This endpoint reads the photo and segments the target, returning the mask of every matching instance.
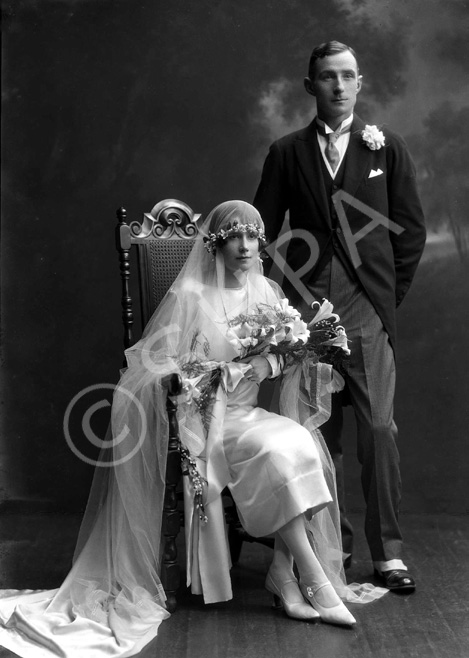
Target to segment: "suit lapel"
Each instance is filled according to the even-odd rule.
[[[365,124],[359,117],[355,116],[352,123],[350,139],[345,158],[345,162],[344,175],[342,183],[342,188],[351,195],[354,196],[359,185],[364,180],[371,167],[372,161],[372,151],[363,144],[361,133],[365,126]]]
[[[330,212],[329,205],[324,184],[320,158],[322,157],[320,151],[317,137],[316,124],[314,120],[302,133],[296,140],[294,146],[300,169],[303,174],[309,190],[318,207],[318,216],[325,219],[328,224],[331,225]]]
[[[332,226],[328,199],[323,181],[320,150],[317,138],[316,124],[314,119],[311,124],[298,136],[295,142],[295,150],[299,165],[311,194],[317,205],[319,217],[324,218],[327,223]],[[361,133],[366,124],[355,114],[352,124],[350,139],[344,162],[344,174],[341,188],[353,197],[358,187],[367,176],[372,164],[372,151],[363,144]]]

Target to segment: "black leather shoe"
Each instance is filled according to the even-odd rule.
[[[407,592],[414,591],[416,586],[415,581],[406,570],[398,569],[380,572],[375,569],[375,574],[384,584],[389,590]]]

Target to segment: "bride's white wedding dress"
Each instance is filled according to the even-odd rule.
[[[219,495],[226,485],[231,490],[243,526],[252,536],[265,536],[273,533],[292,519],[305,512],[313,515],[333,500],[333,477],[328,487],[324,474],[325,452],[318,450],[320,435],[315,431],[313,440],[311,432],[289,418],[265,410],[257,406],[259,386],[244,376],[247,365],[232,361],[242,355],[226,339],[229,319],[253,309],[251,297],[259,301],[260,288],[262,284],[261,300],[272,306],[279,301],[277,290],[267,280],[257,281],[255,292],[249,284],[243,288],[218,291],[212,289],[196,290],[190,286],[190,295],[199,294],[209,308],[214,321],[204,326],[203,333],[205,359],[224,364],[224,385],[213,411],[213,417],[206,444],[197,459],[198,468],[208,479],[208,503],[205,507],[209,522],[203,525],[196,513],[192,513],[192,521],[186,531],[190,543],[195,535],[199,550],[194,546],[188,558],[190,567],[188,573],[193,592],[203,594],[206,603],[229,599],[232,595],[229,573],[229,553],[223,522],[223,512]],[[182,428],[183,441],[185,431],[194,429],[187,419]],[[276,359],[272,365],[276,374]]]

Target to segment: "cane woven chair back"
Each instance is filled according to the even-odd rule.
[[[127,222],[127,214],[125,209],[121,208],[117,211],[118,225],[116,229],[116,246],[119,253],[122,287],[122,317],[124,329],[124,347],[128,348],[134,341],[133,332],[134,317],[133,310],[133,302],[130,291],[131,259],[130,255],[132,247],[136,248],[137,255],[141,320],[144,327],[183,266],[198,234],[198,221],[202,215],[194,213],[188,205],[175,199],[166,199],[157,203],[149,213],[144,213],[142,222],[135,221]]]

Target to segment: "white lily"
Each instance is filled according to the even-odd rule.
[[[274,305],[274,310],[275,310],[283,314],[295,319],[301,317],[300,312],[289,304],[287,299],[285,298]]]
[[[197,399],[200,395],[200,391],[197,386],[205,375],[203,373],[195,377],[189,378],[183,378],[182,383],[182,392],[180,398],[182,402],[189,402],[193,399]]]
[[[341,348],[349,356],[351,352],[348,346],[348,341],[346,333],[342,326],[335,329],[338,333],[337,336],[324,342],[323,344]]]
[[[306,323],[302,320],[298,318],[286,323],[285,327],[288,327],[289,331],[288,334],[288,338],[290,343],[294,344],[301,340],[305,344],[310,336],[310,332],[308,328]]]
[[[313,318],[308,324],[308,328],[310,328],[319,321],[328,319],[332,318],[334,323],[340,320],[340,316],[333,312],[333,304],[324,298],[321,304],[317,300],[310,305],[312,309],[318,308],[316,314]]]

